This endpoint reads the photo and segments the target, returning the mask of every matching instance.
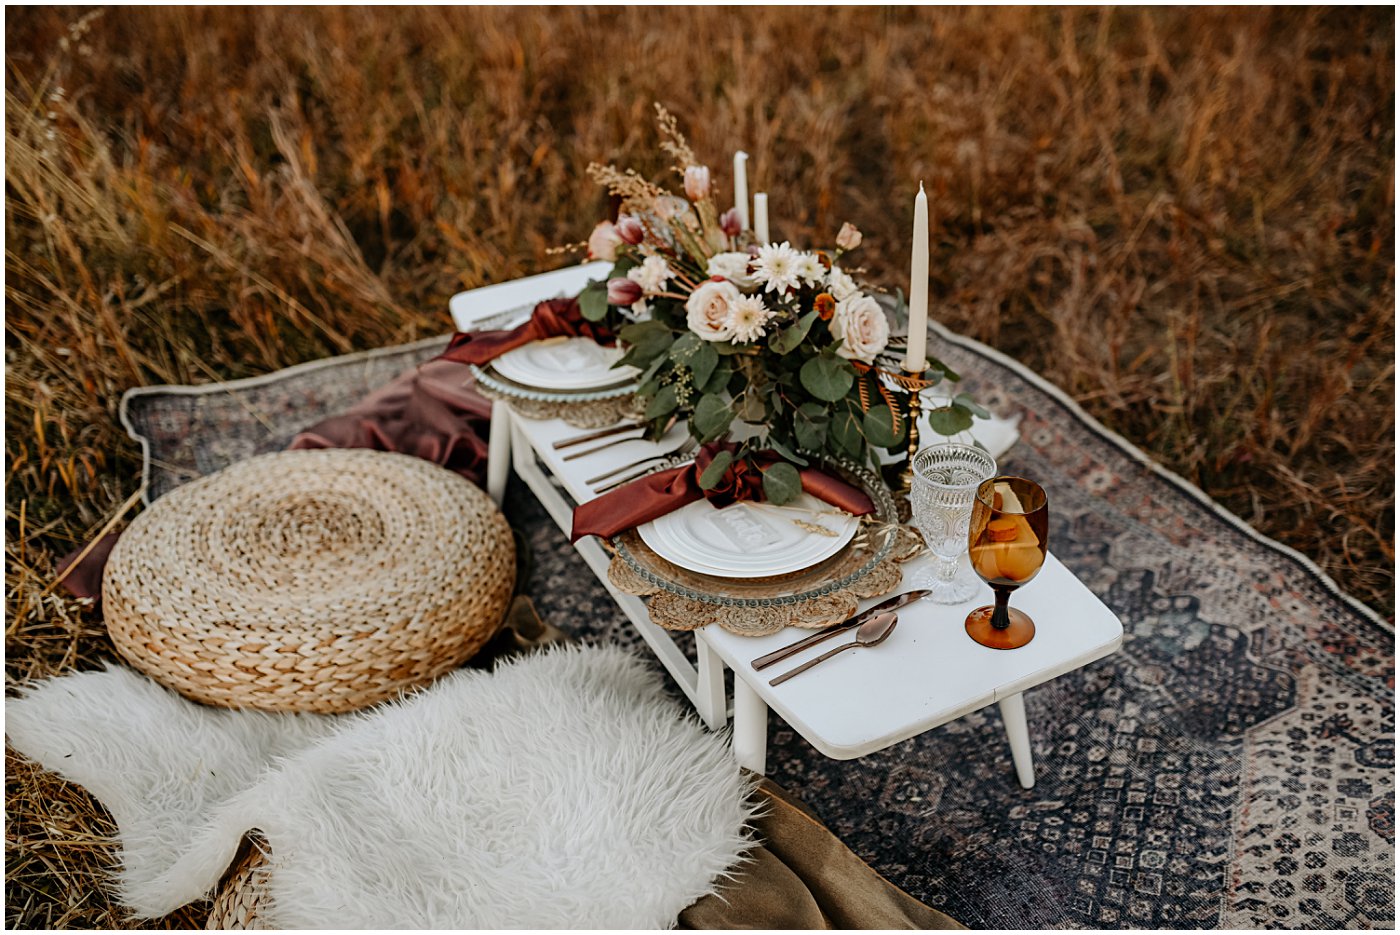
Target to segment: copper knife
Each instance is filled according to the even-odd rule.
[[[646,424],[642,422],[630,422],[578,436],[564,439],[553,443],[553,448],[559,450],[599,439],[605,438],[638,428],[645,428]]]
[[[848,619],[765,655],[754,659],[751,664],[756,671],[761,670],[825,640],[832,636],[860,625],[878,614],[900,608],[928,596],[931,592],[926,589],[916,589],[890,598]]]

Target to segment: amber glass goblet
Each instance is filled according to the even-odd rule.
[[[965,620],[965,630],[978,643],[996,649],[1012,649],[1027,645],[1035,635],[1035,626],[1028,614],[1009,607],[1010,592],[1034,579],[1044,562],[1048,541],[1048,503],[1045,491],[1035,482],[1015,476],[998,476],[981,483],[974,500],[969,535],[969,553],[973,569],[995,592],[995,604],[973,610]]]

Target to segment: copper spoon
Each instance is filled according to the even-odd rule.
[[[859,647],[868,647],[877,645],[885,640],[893,630],[898,620],[898,614],[888,612],[879,615],[863,624],[857,629],[854,640],[827,652],[781,675],[770,681],[770,686],[776,686],[790,678],[848,649]]]

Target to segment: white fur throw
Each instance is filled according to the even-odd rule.
[[[122,845],[121,900],[142,917],[157,917],[212,891],[248,829],[261,829],[271,845],[269,928],[669,928],[683,908],[707,893],[742,859],[753,809],[751,791],[722,738],[708,733],[664,694],[656,677],[636,658],[618,649],[563,646],[500,664],[494,673],[460,670],[414,696],[362,713],[337,717],[232,711],[196,705],[121,667],[45,680],[6,706],[8,738],[16,750],[89,790],[114,814]]]

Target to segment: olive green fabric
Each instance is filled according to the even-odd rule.
[[[679,929],[960,929],[965,928],[950,917],[923,904],[890,883],[841,843],[827,828],[778,785],[765,779],[756,793],[766,801],[766,814],[755,823],[760,845],[749,854],[753,861],[738,868],[732,881],[725,881],[719,893],[699,900],[679,915]]]
[[[489,670],[501,659],[559,642],[571,641],[571,637],[562,630],[542,620],[529,597],[519,593],[512,600],[500,629],[465,665],[469,667]]]

